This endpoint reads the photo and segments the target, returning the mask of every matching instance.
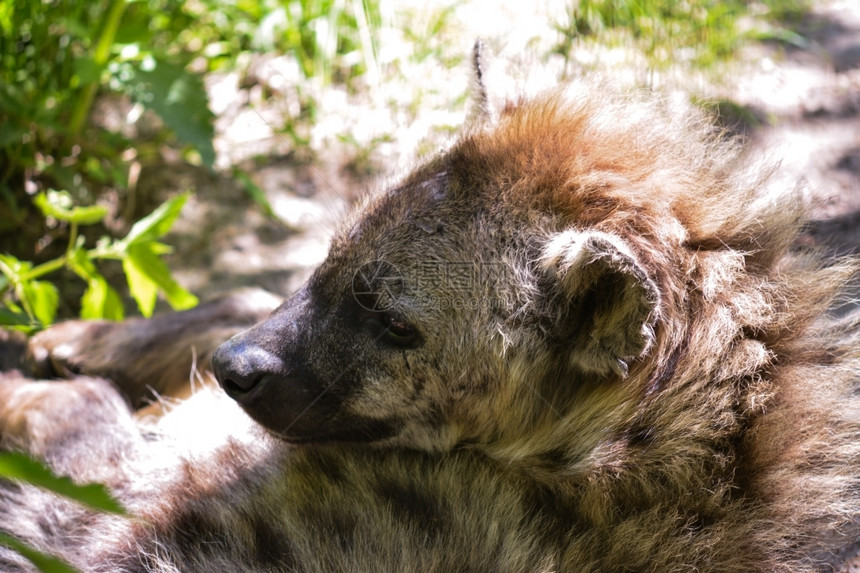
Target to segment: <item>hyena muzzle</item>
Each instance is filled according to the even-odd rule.
[[[106,482],[133,517],[100,515],[21,483],[0,483],[0,531],[44,552],[58,554],[84,571],[612,572],[616,571],[805,572],[838,570],[860,539],[860,348],[858,315],[830,316],[858,270],[853,260],[829,260],[794,243],[804,212],[796,196],[770,199],[760,167],[750,163],[701,119],[674,115],[656,98],[584,79],[529,99],[489,100],[481,83],[476,115],[451,145],[363,204],[335,235],[328,257],[303,288],[256,325],[215,346],[265,316],[273,305],[243,295],[146,322],[62,324],[31,339],[29,359],[35,373],[68,375],[68,381],[32,381],[10,371],[0,379],[0,445],[40,457],[76,480]],[[160,391],[178,386],[191,367],[192,348],[200,366],[212,355],[212,371],[225,392],[202,390],[158,420],[134,418],[126,403],[141,404],[150,386]],[[33,571],[22,555],[0,548],[3,571]]]

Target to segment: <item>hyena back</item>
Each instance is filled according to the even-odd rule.
[[[45,458],[61,472],[109,484],[135,517],[126,519],[93,514],[23,485],[5,484],[0,489],[0,529],[44,551],[58,553],[86,571],[654,571],[831,571],[860,542],[860,348],[857,317],[831,318],[826,314],[857,272],[853,261],[831,261],[791,247],[804,213],[795,198],[773,203],[760,190],[766,178],[698,119],[679,120],[650,98],[583,81],[527,99],[477,105],[482,112],[447,149],[362,205],[335,237],[328,257],[304,287],[259,324],[231,338],[213,353],[213,372],[226,393],[200,392],[153,425],[140,428],[108,382],[80,377],[64,382],[31,382],[8,374],[0,385],[1,443]],[[39,365],[74,362],[76,373],[121,378],[125,395],[139,396],[151,381],[128,373],[140,364],[165,387],[175,368],[158,353],[187,348],[191,331],[200,356],[215,348],[179,315],[158,318],[144,330],[125,324],[99,326],[99,344],[68,347],[50,330],[31,343]],[[30,570],[22,558],[0,549],[3,570]],[[222,334],[237,326],[226,317],[212,321]]]

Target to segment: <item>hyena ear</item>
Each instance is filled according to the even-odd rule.
[[[494,123],[511,103],[510,98],[516,91],[511,84],[513,79],[506,76],[502,63],[496,60],[482,39],[478,39],[474,44],[472,56],[472,78],[470,90],[470,103],[467,121],[468,125]]]
[[[492,113],[488,96],[487,87],[487,79],[486,75],[488,70],[487,53],[483,40],[478,38],[473,47],[472,62],[471,106],[470,115],[473,121],[484,121],[488,119],[492,119]]]
[[[553,237],[544,248],[540,263],[551,279],[555,292],[560,294],[568,302],[559,305],[565,309],[556,326],[561,336],[570,341],[572,350],[571,362],[585,370],[604,375],[613,373],[622,377],[627,375],[628,363],[646,353],[654,340],[653,328],[658,313],[660,297],[656,284],[650,279],[645,269],[622,239],[606,233],[567,230]]]

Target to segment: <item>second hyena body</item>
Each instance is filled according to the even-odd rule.
[[[823,315],[855,270],[850,263],[832,264],[789,250],[800,216],[795,205],[772,205],[758,194],[762,178],[741,168],[738,155],[709,136],[701,123],[675,121],[653,102],[583,82],[487,111],[447,150],[362,206],[334,238],[329,256],[306,285],[262,322],[217,349],[212,365],[221,385],[254,422],[222,394],[202,392],[142,432],[111,385],[96,379],[34,383],[8,375],[0,385],[0,433],[4,446],[28,450],[78,479],[108,483],[136,517],[128,519],[93,514],[27,487],[7,484],[0,488],[0,529],[91,571],[800,571],[829,571],[860,539],[860,414],[857,321]],[[146,345],[118,344],[128,325],[104,326],[94,347],[59,347],[50,330],[41,339],[67,362],[79,354],[76,370],[102,372],[86,355],[114,352],[108,366],[149,360],[158,377],[158,348],[179,346],[190,334],[179,315],[150,325]],[[8,551],[0,554],[5,570],[28,569],[23,559]]]

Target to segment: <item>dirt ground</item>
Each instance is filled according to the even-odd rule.
[[[817,223],[811,234],[817,239],[832,245],[840,252],[856,252],[860,242],[860,3],[855,0],[818,2],[797,31],[809,42],[803,47],[759,47],[760,57],[748,76],[741,77],[730,95],[734,101],[755,110],[756,116],[766,118],[766,124],[753,131],[751,142],[756,151],[776,157],[781,161],[781,169],[788,179],[800,180],[817,201],[815,216]]]

